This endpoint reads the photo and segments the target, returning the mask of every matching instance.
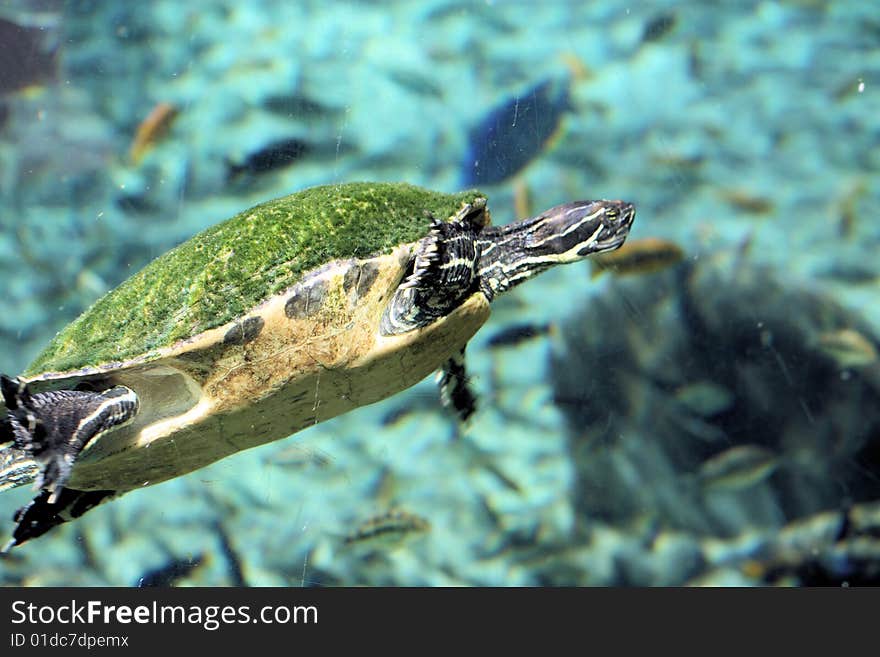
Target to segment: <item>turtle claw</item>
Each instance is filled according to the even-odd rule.
[[[0,418],[0,450],[10,447],[15,444],[15,434],[7,416]]]
[[[454,411],[462,423],[466,423],[476,411],[476,396],[470,386],[466,372],[464,347],[456,355],[446,361],[443,367],[438,373],[437,379],[441,394],[441,400],[444,405]]]
[[[0,391],[2,394],[4,402],[9,410],[13,410],[17,408],[21,397],[27,393],[27,386],[20,379],[10,377],[4,374],[0,374]]]

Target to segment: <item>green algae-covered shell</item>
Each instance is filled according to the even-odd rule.
[[[24,373],[27,378],[50,372],[67,372],[140,358],[150,359],[150,353],[241,317],[261,301],[297,283],[305,272],[336,259],[367,257],[388,252],[397,245],[414,242],[427,234],[431,216],[449,218],[464,204],[482,195],[474,191],[448,195],[400,183],[352,183],[315,187],[255,206],[202,232],[158,258],[103,297],[57,335]]]

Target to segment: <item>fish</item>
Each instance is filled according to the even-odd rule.
[[[0,90],[0,94],[10,93],[52,81],[57,77],[58,45],[51,44],[47,32],[43,27],[26,25],[21,21],[14,21],[0,17]]]
[[[301,119],[317,117],[330,117],[340,114],[341,110],[335,107],[321,103],[301,94],[281,94],[266,96],[261,105],[268,111],[287,118],[296,118]]]
[[[582,59],[572,52],[564,52],[559,55],[559,59],[569,72],[574,82],[579,82],[592,78],[594,74]]]
[[[401,87],[417,95],[425,97],[439,99],[443,97],[443,89],[439,83],[425,75],[413,70],[398,68],[389,71],[388,75],[391,80]]]
[[[817,345],[819,350],[834,361],[841,368],[864,367],[874,364],[878,359],[878,353],[874,343],[861,333],[853,329],[846,328],[838,330],[825,332],[819,335]]]
[[[381,419],[382,426],[387,427],[394,426],[399,422],[417,412],[409,406],[401,406],[388,411]]]
[[[852,183],[849,188],[840,200],[837,216],[837,220],[838,234],[844,238],[850,238],[854,236],[857,226],[859,214],[859,205],[861,198],[865,196],[868,191],[868,187],[864,179],[860,179]]]
[[[692,154],[665,152],[661,154],[653,154],[649,157],[651,163],[658,166],[676,168],[688,171],[696,170],[704,164],[706,160],[705,156],[700,154]]]
[[[324,468],[330,465],[333,461],[333,457],[323,451],[300,445],[290,445],[268,456],[265,463],[283,467],[292,467],[296,468],[310,466],[320,468]]]
[[[860,285],[876,282],[880,276],[880,267],[877,263],[865,262],[855,262],[847,258],[842,258],[833,262],[817,272],[817,275],[824,278],[830,278],[853,285]]]
[[[676,400],[696,415],[707,418],[713,417],[730,409],[735,401],[734,395],[725,387],[710,381],[701,381],[683,385],[677,388],[674,393]]]
[[[516,175],[543,152],[560,127],[563,116],[571,109],[569,94],[569,77],[551,77],[491,108],[469,131],[466,152],[461,164],[461,178],[464,186],[498,184]]]
[[[617,250],[596,255],[591,258],[592,278],[596,278],[606,270],[618,276],[655,273],[680,263],[684,258],[684,252],[676,243],[664,239],[651,237],[628,241]]]
[[[227,161],[227,181],[231,182],[243,176],[257,175],[287,167],[293,164],[311,151],[311,145],[301,139],[294,137],[273,141],[247,155],[241,162],[235,162]]]
[[[647,43],[657,41],[661,39],[674,29],[676,25],[677,19],[676,15],[671,12],[665,12],[656,15],[649,20],[644,26],[642,34],[641,43]]]
[[[139,164],[145,154],[160,140],[166,135],[171,125],[179,113],[178,107],[166,102],[160,102],[154,107],[143,121],[139,124],[129,150],[129,160],[135,165]]]
[[[719,491],[737,491],[752,487],[768,478],[778,467],[780,460],[771,450],[758,445],[740,445],[726,450],[710,458],[701,464],[696,475],[697,480],[704,490]]]
[[[409,538],[425,533],[430,530],[430,524],[428,520],[418,515],[399,509],[392,509],[384,513],[372,517],[361,523],[343,539],[346,546],[361,545],[367,545],[373,547],[396,547]]]
[[[119,196],[115,199],[115,203],[118,208],[125,213],[133,215],[158,213],[161,210],[159,204],[149,198],[144,194],[125,194]]]
[[[760,215],[766,215],[772,213],[775,208],[774,203],[769,199],[765,197],[755,195],[743,190],[737,189],[723,191],[719,194],[728,204],[741,211],[749,214]]]
[[[847,522],[853,530],[859,532],[871,535],[880,536],[880,503],[874,502],[863,503],[852,507],[846,515]]]
[[[443,407],[436,394],[423,394],[418,392],[408,396],[404,405],[393,408],[384,415],[381,420],[382,426],[388,427],[393,426],[402,421],[417,414],[442,412]]]
[[[839,102],[847,99],[856,95],[864,93],[865,87],[864,77],[855,77],[853,78],[848,78],[836,88],[833,94],[834,99]]]
[[[218,536],[222,553],[227,562],[228,572],[232,585],[236,587],[247,587],[248,584],[244,575],[243,564],[241,558],[233,546],[228,533],[221,521],[216,520],[214,526]]]
[[[173,586],[190,576],[200,566],[205,562],[205,554],[199,554],[194,556],[178,559],[173,559],[159,567],[149,570],[139,577],[135,585],[137,587],[168,587]]]
[[[530,188],[524,180],[519,180],[514,183],[513,190],[515,217],[518,219],[524,219],[533,215],[532,201]]]
[[[546,335],[554,330],[555,325],[551,323],[522,323],[509,326],[496,332],[488,339],[486,344],[490,348],[495,348],[514,347],[524,342]]]

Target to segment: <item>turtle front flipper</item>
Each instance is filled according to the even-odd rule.
[[[432,218],[430,233],[418,243],[410,265],[410,272],[391,298],[381,320],[380,329],[383,335],[397,335],[426,326],[447,315],[478,287],[477,264],[480,255],[476,237],[477,233],[486,222],[485,203],[474,205],[468,204],[449,222]]]
[[[46,500],[49,505],[57,504],[78,455],[92,441],[107,431],[128,421],[137,413],[138,401],[136,394],[126,386],[118,386],[102,392],[63,390],[31,393],[27,383],[0,374],[0,387],[8,412],[4,421],[17,449],[22,450],[39,464],[40,469],[35,486],[48,494]]]
[[[80,491],[67,488],[60,488],[51,493],[44,489],[28,505],[21,508],[14,514],[13,519],[17,524],[11,540],[3,547],[2,552],[7,552],[13,547],[40,536],[56,526],[79,517],[92,508],[116,495],[116,491]]]
[[[438,373],[437,379],[440,390],[442,403],[448,408],[452,409],[464,424],[476,411],[476,397],[469,384],[465,364],[465,348],[462,348],[459,352],[445,362],[442,368]]]

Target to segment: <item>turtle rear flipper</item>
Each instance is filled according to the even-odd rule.
[[[0,374],[0,387],[8,412],[4,422],[7,436],[11,432],[15,447],[25,452],[41,466],[36,481],[36,487],[48,493],[47,503],[56,504],[65,484],[69,478],[76,458],[88,443],[107,431],[132,419],[138,410],[137,395],[127,387],[120,386],[101,392],[64,390],[30,393],[27,383]]]
[[[11,540],[3,547],[2,552],[7,552],[13,547],[40,536],[56,526],[79,517],[92,508],[116,495],[116,491],[80,491],[67,488],[60,488],[51,493],[46,490],[41,491],[28,505],[21,508],[14,514],[13,519],[17,524]]]

